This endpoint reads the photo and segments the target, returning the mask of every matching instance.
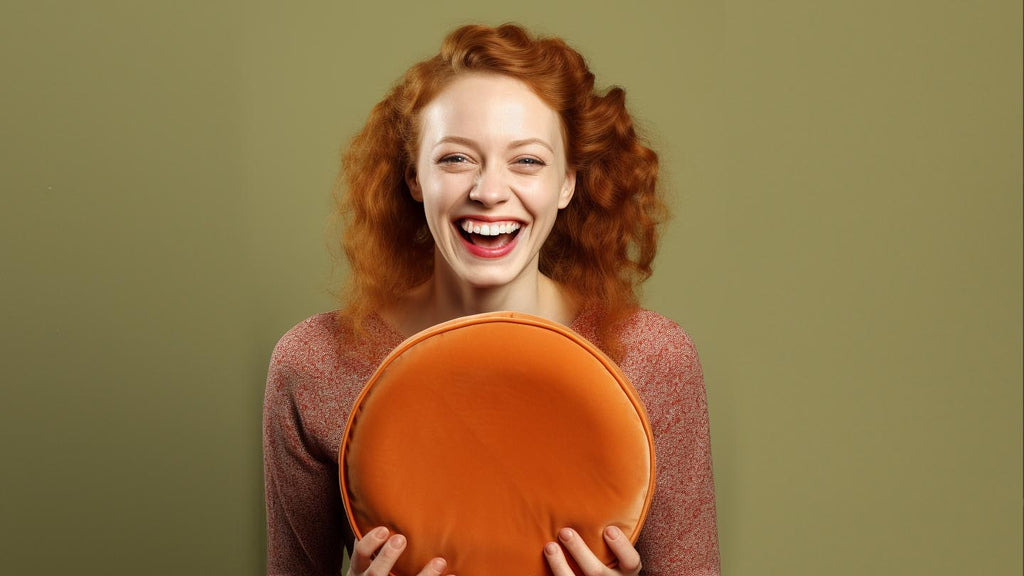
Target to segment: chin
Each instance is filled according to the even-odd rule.
[[[529,268],[524,266],[516,259],[508,259],[511,261],[503,262],[471,263],[461,262],[456,267],[449,267],[449,272],[454,280],[458,283],[473,289],[493,289],[512,285],[528,275]]]
[[[514,276],[506,274],[468,274],[459,276],[460,280],[469,286],[476,289],[484,289],[497,288],[511,284],[519,276]]]
[[[445,254],[444,250],[435,255],[444,263],[443,268],[436,270],[435,274],[443,274],[456,284],[475,290],[483,290],[494,289],[513,285],[530,276],[532,270],[536,271],[536,263],[532,261],[528,255],[520,251],[526,246],[518,246],[516,251],[501,258],[489,260],[475,258],[472,254],[456,252]]]

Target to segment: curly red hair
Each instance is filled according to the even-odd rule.
[[[339,211],[345,225],[342,242],[351,270],[343,316],[359,325],[368,315],[394,301],[432,275],[434,247],[422,206],[411,197],[405,178],[407,167],[414,166],[419,142],[419,112],[457,75],[473,71],[507,75],[523,82],[560,115],[566,137],[568,166],[578,172],[574,198],[561,212],[540,254],[540,271],[561,284],[581,305],[602,307],[599,345],[617,356],[618,343],[612,336],[616,324],[638,307],[637,287],[651,275],[661,225],[668,213],[657,186],[658,157],[637,135],[621,88],[615,86],[602,95],[594,89],[594,77],[582,56],[559,38],[535,38],[516,25],[508,24],[495,28],[477,25],[460,27],[447,36],[438,55],[412,66],[385,98],[374,107],[367,122],[344,153],[338,184]]]

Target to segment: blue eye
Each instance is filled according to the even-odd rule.
[[[518,163],[531,166],[544,166],[545,164],[544,162],[536,158],[530,157],[525,157],[517,160],[517,164]]]
[[[468,161],[468,158],[463,155],[459,154],[453,154],[446,156],[442,157],[439,161],[441,163],[463,163]]]

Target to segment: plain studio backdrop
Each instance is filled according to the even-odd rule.
[[[51,2],[14,0],[0,9],[0,123],[2,275],[0,545],[5,574],[258,574],[263,570],[264,532],[260,422],[266,366],[274,343],[292,324],[335,305],[328,291],[345,273],[329,263],[327,227],[339,150],[407,66],[436,52],[443,36],[457,24],[515,22],[565,38],[587,57],[601,85],[622,84],[638,121],[659,153],[674,213],[644,302],[687,328],[702,356],[709,398],[723,568],[730,575],[1021,574],[1022,566],[1022,13],[1020,1],[522,2],[504,6],[449,2]]]

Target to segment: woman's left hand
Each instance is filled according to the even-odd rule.
[[[586,576],[637,576],[642,568],[639,554],[622,531],[616,527],[610,526],[603,531],[603,538],[618,560],[617,569],[610,568],[597,558],[580,535],[569,527],[559,530],[558,537],[561,546],[554,542],[549,542],[544,549],[544,555],[555,576],[575,576],[562,549],[567,550]]]

